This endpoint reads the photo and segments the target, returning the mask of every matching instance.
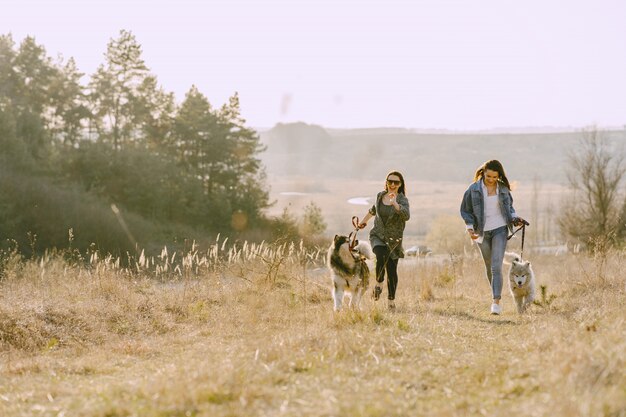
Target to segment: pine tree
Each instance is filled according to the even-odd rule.
[[[76,66],[74,59],[70,58],[68,62],[60,68],[53,80],[49,94],[50,94],[54,110],[49,126],[53,136],[66,146],[76,147],[83,136],[83,132],[86,123],[91,117],[84,89],[80,82],[81,77],[85,74],[79,72]]]
[[[175,119],[174,135],[180,160],[191,176],[202,181],[204,193],[212,209],[212,216],[222,216],[225,223],[233,212],[243,213],[248,221],[253,221],[261,216],[261,211],[268,206],[268,194],[264,187],[264,173],[257,154],[263,149],[255,131],[245,126],[245,121],[241,116],[238,95],[234,94],[226,105],[215,111],[207,99],[196,87],[192,86],[180,108]]]
[[[50,116],[53,112],[53,104],[49,96],[49,92],[52,81],[57,75],[58,71],[46,53],[45,48],[37,44],[33,37],[26,37],[22,42],[13,60],[9,76],[10,90],[9,102],[14,118],[17,137],[24,145],[31,157],[42,162],[49,154],[52,137],[47,129],[50,122]]]
[[[269,195],[264,185],[266,177],[258,154],[266,149],[261,144],[257,132],[246,126],[246,121],[241,115],[239,96],[236,92],[229,100],[227,104],[223,105],[218,114],[222,131],[230,145],[231,152],[226,159],[229,165],[229,175],[224,178],[228,181],[225,185],[230,191],[230,198],[233,208],[246,212],[253,220],[261,217],[261,211],[269,206]]]
[[[131,142],[141,140],[141,126],[146,113],[142,106],[140,89],[150,75],[149,70],[143,61],[141,47],[132,33],[122,29],[118,38],[109,42],[105,56],[106,62],[98,68],[89,85],[91,102],[95,126],[98,133],[99,140],[110,143],[114,149],[119,150]]]

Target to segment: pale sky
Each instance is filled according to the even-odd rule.
[[[107,43],[123,29],[131,30],[143,48],[144,59],[165,90],[174,92],[179,103],[192,84],[196,84],[214,106],[222,105],[236,90],[240,95],[243,115],[252,127],[271,127],[279,122],[301,121],[328,127],[387,127],[463,129],[544,126],[622,126],[626,124],[626,1],[615,0],[261,0],[0,0],[0,34],[11,33],[17,43],[30,34],[54,56],[74,57],[80,70],[91,75],[103,61]]]

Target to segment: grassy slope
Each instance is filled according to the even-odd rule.
[[[111,262],[100,261],[88,270],[71,267],[55,259],[37,263],[8,262],[0,289],[0,415],[41,415],[140,416],[203,415],[314,416],[465,415],[616,416],[626,416],[626,326],[624,314],[625,277],[620,272],[625,253],[612,254],[603,270],[592,258],[533,258],[539,281],[557,298],[547,307],[534,306],[527,315],[518,316],[507,293],[504,299],[504,314],[498,318],[488,314],[489,292],[478,258],[466,258],[453,265],[408,261],[401,263],[397,313],[391,313],[367,297],[360,312],[346,311],[334,315],[324,270],[309,270],[304,276],[294,257],[286,259],[275,278],[267,272],[277,259],[266,253],[263,261],[246,260],[203,272],[198,276],[164,282],[116,270]]]
[[[66,248],[70,246],[79,250],[84,254],[93,247],[101,252],[119,254],[129,253],[134,254],[137,246],[149,253],[157,253],[166,245],[171,248],[182,248],[186,241],[196,241],[208,246],[206,233],[203,229],[173,222],[161,222],[131,211],[120,205],[118,216],[112,210],[111,201],[104,197],[85,191],[83,187],[58,179],[0,164],[0,249],[12,246],[8,239],[13,240],[22,253],[31,254],[31,241],[28,234],[36,236],[33,247],[38,254],[48,250]],[[73,232],[73,241],[69,241],[69,229]],[[127,227],[127,234],[121,222]]]

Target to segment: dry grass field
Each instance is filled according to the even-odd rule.
[[[59,255],[26,262],[13,255],[5,258],[3,278],[0,282],[0,416],[467,416],[626,416],[626,334],[624,252],[610,253],[606,259],[584,256],[532,257],[539,284],[547,289],[528,313],[518,316],[508,293],[504,295],[502,316],[489,316],[490,294],[479,258],[409,259],[401,262],[396,312],[387,311],[384,300],[365,299],[361,310],[333,313],[327,274],[318,261],[324,255],[296,247],[252,245],[225,253],[217,243],[208,254],[191,253],[179,260],[165,253],[157,259],[140,259],[130,270],[119,267],[113,259],[93,259],[79,267]]]

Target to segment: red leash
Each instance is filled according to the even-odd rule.
[[[355,229],[348,235],[349,245],[350,250],[352,251],[356,246],[357,239],[356,239],[358,231],[360,230],[359,225],[359,219],[357,216],[353,216],[352,219],[352,225],[353,225]]]

